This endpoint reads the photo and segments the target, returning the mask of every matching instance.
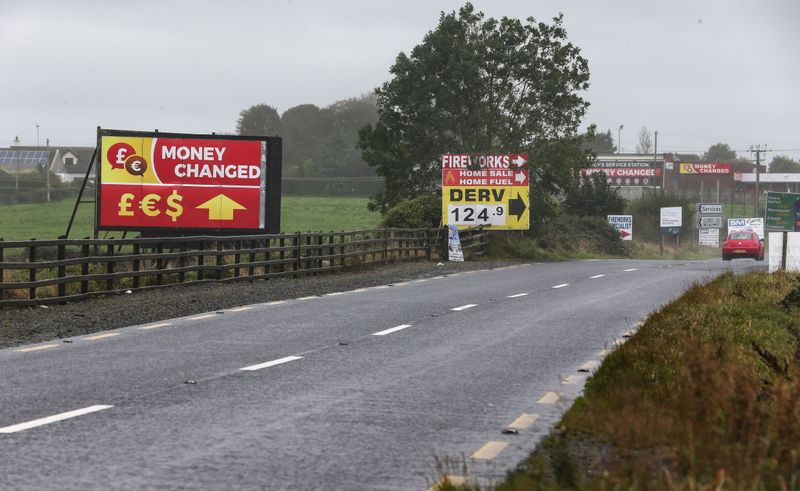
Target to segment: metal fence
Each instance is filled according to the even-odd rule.
[[[447,231],[439,229],[378,229],[373,230],[234,236],[225,237],[205,236],[174,238],[92,239],[0,241],[0,307],[50,304],[84,299],[92,296],[163,287],[178,284],[264,280],[277,277],[313,275],[390,262],[444,257],[447,249]],[[479,229],[462,231],[461,238],[465,254],[475,256],[483,254],[488,233]]]

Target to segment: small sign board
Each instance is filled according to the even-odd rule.
[[[660,228],[675,227],[682,227],[682,207],[662,207],[660,210]]]
[[[697,205],[698,215],[723,215],[723,204],[719,203],[700,203]]]
[[[607,215],[608,223],[618,231],[622,240],[632,240],[632,215]]]
[[[723,216],[699,216],[698,219],[698,228],[715,228],[719,229],[723,227]]]
[[[699,244],[702,245],[714,247],[719,247],[719,228],[699,228]]]
[[[448,261],[463,262],[464,260],[463,252],[461,246],[459,232],[458,228],[454,225],[448,225]]]
[[[767,230],[774,231],[798,231],[798,220],[799,216],[795,212],[797,204],[800,200],[800,194],[792,193],[767,192],[765,215],[765,225]]]
[[[751,228],[758,234],[759,238],[764,238],[764,219],[759,217],[755,217],[753,218],[729,218],[727,222],[727,232],[729,233],[734,230],[738,229]]]

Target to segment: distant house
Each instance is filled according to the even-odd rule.
[[[0,148],[0,170],[10,173],[40,171],[46,167],[56,174],[62,182],[71,182],[76,179],[80,180],[84,178],[94,150],[94,147],[83,147],[25,146],[16,145],[6,148]],[[97,170],[93,168],[92,178]]]

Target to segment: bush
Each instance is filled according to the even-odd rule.
[[[633,216],[634,239],[657,242],[661,240],[660,223],[660,208],[665,207],[681,206],[683,209],[681,239],[691,240],[695,210],[695,205],[687,198],[670,193],[654,193],[645,195],[638,199],[630,202],[627,209],[628,214]]]
[[[551,250],[564,252],[570,254],[578,253],[601,254],[616,256],[626,255],[626,250],[617,230],[609,224],[605,217],[578,217],[571,215],[561,214],[544,230],[542,235],[536,238],[541,247]]]
[[[427,228],[438,227],[441,221],[441,201],[439,197],[431,194],[425,194],[412,199],[402,201],[387,211],[381,226],[388,228]]]
[[[592,216],[604,218],[611,214],[620,214],[625,208],[625,201],[617,189],[609,186],[605,173],[600,172],[582,179],[582,183],[568,190],[563,204],[567,212],[576,216]]]

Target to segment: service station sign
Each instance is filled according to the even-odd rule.
[[[223,137],[214,135],[185,135],[99,130],[98,139],[99,162],[98,211],[98,229],[115,230],[180,229],[226,229],[264,231],[267,227],[268,192],[267,145],[268,138]],[[278,162],[278,181],[280,175]]]
[[[530,212],[528,156],[524,154],[478,155],[464,155],[448,154],[442,156],[442,216],[444,225],[455,225],[461,228],[483,226],[488,229],[499,230],[528,230]]]

